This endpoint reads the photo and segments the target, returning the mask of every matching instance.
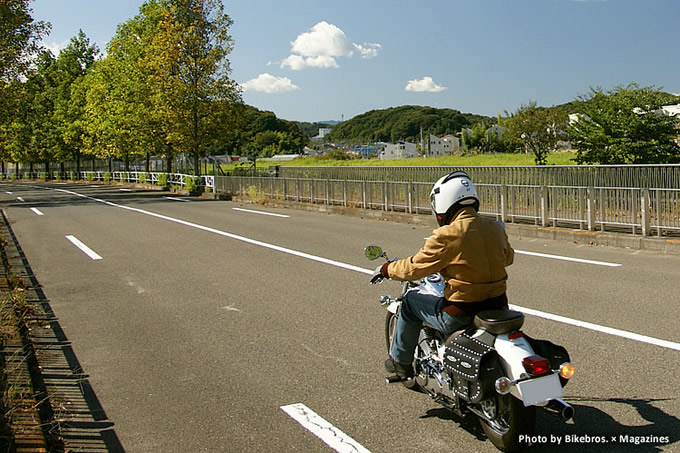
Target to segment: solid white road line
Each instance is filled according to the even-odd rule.
[[[39,216],[43,216],[45,214],[43,213],[39,210],[40,209],[35,208],[30,208],[35,214]]]
[[[255,210],[251,210],[239,208],[232,208],[233,210],[243,212],[252,213],[271,216],[286,218],[288,218],[291,216],[274,213],[259,211]]]
[[[164,196],[165,199],[176,201],[186,202],[190,202],[192,200],[183,199],[174,197]]]
[[[515,253],[520,254],[552,259],[561,260],[580,263],[597,265],[611,267],[618,267],[622,266],[622,264],[584,259],[555,255],[533,252],[519,250],[515,250]]]
[[[72,235],[67,235],[66,238],[77,247],[87,255],[93,260],[100,260],[103,258],[95,252]]]
[[[17,201],[22,202],[26,201],[21,197],[17,197],[17,199],[16,197]]]
[[[321,417],[303,404],[299,403],[281,407],[282,410],[334,450],[338,452],[345,453],[357,452],[362,453],[371,453],[367,449],[350,437]]]
[[[13,193],[14,192],[8,191],[5,193],[12,195]]]
[[[121,191],[128,192],[132,192],[132,189],[122,188],[118,189]]]
[[[513,305],[509,305],[511,309],[546,319],[592,330],[616,336],[650,344],[680,351],[680,344],[630,332],[577,320],[536,310]]]
[[[95,201],[118,208],[136,212],[219,235],[281,252],[365,274],[370,275],[375,271],[320,257],[237,235],[201,225],[140,209],[126,206],[91,197],[63,189],[53,189],[59,191]],[[680,344],[644,336],[590,323],[521,307],[513,305],[514,309],[530,314],[565,323],[586,328],[600,332],[618,336],[637,341],[641,341],[676,350],[680,350]],[[655,340],[654,344],[647,340]]]

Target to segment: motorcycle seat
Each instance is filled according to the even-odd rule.
[[[522,327],[524,320],[524,316],[521,312],[505,309],[499,309],[497,310],[487,310],[479,312],[474,319],[474,326],[485,330],[493,334],[498,335],[512,332],[518,330]]]

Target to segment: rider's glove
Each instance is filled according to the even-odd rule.
[[[378,267],[376,269],[372,275],[370,281],[371,284],[381,283],[384,278],[389,278],[387,272],[387,265],[390,263],[385,263],[385,264]]]

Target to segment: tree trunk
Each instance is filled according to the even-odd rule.
[[[146,173],[149,173],[150,171],[150,154],[151,153],[147,152],[146,157]]]
[[[76,178],[74,179],[78,180],[80,179],[81,167],[81,158],[80,154],[77,154],[76,159]]]
[[[194,172],[195,176],[200,176],[201,173],[200,170],[199,154],[197,150],[194,150],[193,154],[194,166]]]

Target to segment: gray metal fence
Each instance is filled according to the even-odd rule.
[[[680,234],[680,189],[589,186],[529,185],[478,183],[477,187],[480,199],[480,212],[506,222],[517,223],[528,223],[545,227],[563,227],[594,231],[618,231],[648,236],[653,235],[663,236]],[[431,214],[429,202],[430,182],[398,181],[378,181],[334,179],[247,177],[215,177],[215,191],[219,193],[256,196],[282,200],[420,214]]]
[[[466,171],[475,183],[520,185],[630,187],[651,187],[669,189],[680,189],[680,165],[614,165],[580,166],[460,166],[430,167],[424,166],[402,167],[279,167],[278,176],[289,178],[348,180],[419,182],[428,182],[433,183],[442,176],[456,170]]]

